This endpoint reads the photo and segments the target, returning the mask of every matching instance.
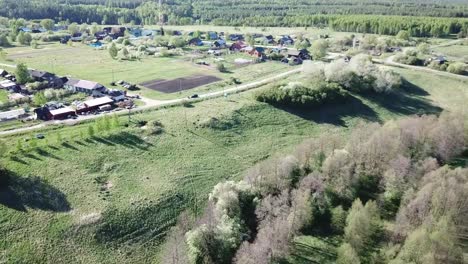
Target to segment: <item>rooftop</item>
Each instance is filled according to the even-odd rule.
[[[0,119],[8,119],[15,118],[17,117],[25,114],[25,110],[23,109],[16,109],[18,110],[13,110],[4,112],[0,112]]]
[[[7,88],[12,87],[17,85],[17,84],[9,80],[2,80],[4,81],[0,81],[0,87]]]
[[[97,89],[102,87],[102,85],[96,82],[84,80],[71,79],[70,78],[66,84],[68,85],[75,86],[80,88],[92,90]]]
[[[69,107],[65,107],[63,108],[56,109],[54,110],[50,110],[50,114],[53,116],[59,115],[62,114],[71,113],[75,113],[75,110],[73,108]]]
[[[44,71],[34,70],[29,70],[30,75],[33,77],[39,78],[43,78],[47,76],[53,76],[54,74]]]
[[[106,104],[110,104],[114,102],[111,98],[107,97],[101,97],[99,98],[88,100],[82,103],[88,107],[93,107],[100,106]]]

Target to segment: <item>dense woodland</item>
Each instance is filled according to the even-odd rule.
[[[342,0],[326,1],[322,0],[282,1],[278,0],[270,1],[237,0],[233,1],[210,0],[172,0],[163,2],[161,13],[165,22],[171,24],[207,24],[239,26],[329,26],[338,31],[352,31],[366,33],[394,34],[403,29],[411,30],[413,36],[441,36],[458,33],[462,29],[466,31],[468,27],[468,8],[462,0],[437,1],[407,0],[396,1],[382,0],[360,0],[350,1]],[[158,1],[133,0],[135,1],[108,0],[0,0],[0,16],[12,18],[38,19],[51,18],[57,21],[66,21],[82,23],[117,24],[155,24],[159,22],[159,10]],[[380,15],[386,15],[385,19]]]

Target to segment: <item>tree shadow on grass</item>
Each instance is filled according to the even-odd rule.
[[[63,142],[61,145],[66,148],[77,151],[81,151],[79,149],[67,142]]]
[[[35,150],[37,154],[41,156],[46,157],[52,158],[58,160],[62,160],[61,158],[41,148],[38,148]]]
[[[32,153],[27,153],[23,152],[23,156],[25,157],[39,161],[41,161],[43,160]]]
[[[120,145],[124,146],[128,148],[137,148],[141,150],[147,150],[149,146],[152,146],[152,144],[144,140],[138,136],[134,134],[126,132],[120,132],[122,133],[110,135],[104,139],[109,142],[110,142],[115,145]]]
[[[439,114],[443,109],[437,106],[432,104],[431,101],[423,97],[429,95],[426,91],[417,86],[410,82],[405,80],[401,89],[387,94],[370,94],[363,96],[367,99],[375,103],[393,113],[401,114],[406,115],[410,115],[435,114]]]
[[[46,211],[65,212],[71,210],[70,205],[65,196],[62,192],[41,178],[36,176],[26,177],[21,177],[10,171],[5,170],[0,173],[8,176],[8,179],[5,185],[0,185],[0,204],[15,210],[26,212],[28,208],[33,209],[38,209]]]
[[[15,162],[22,163],[20,164],[28,165],[29,163],[24,160],[20,158],[15,154],[14,153],[11,157],[10,155],[10,160],[14,161]]]
[[[183,193],[171,193],[155,201],[143,201],[134,203],[131,207],[120,209],[112,207],[103,212],[101,220],[95,231],[94,239],[99,243],[118,246],[124,243],[136,243],[159,242],[163,239],[167,232],[176,222],[177,217],[188,205],[191,201],[191,197]]]
[[[357,97],[350,95],[344,102],[337,104],[327,104],[311,108],[277,107],[280,109],[297,116],[320,124],[325,123],[346,127],[346,123],[344,119],[348,117],[359,117],[372,122],[380,122],[378,115],[374,110],[364,103]]]

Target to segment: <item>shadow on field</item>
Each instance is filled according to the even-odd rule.
[[[152,146],[152,144],[147,142],[138,136],[134,134],[126,132],[122,132],[120,133],[111,135],[105,138],[99,138],[102,140],[106,141],[108,144],[121,145],[128,148],[137,148],[141,150],[147,150],[149,146]]]
[[[365,98],[394,113],[406,115],[412,115],[416,114],[420,115],[425,114],[439,114],[443,109],[439,107],[432,104],[428,99],[423,97],[430,94],[426,91],[406,80],[404,80],[403,85],[400,91],[396,91],[388,94],[373,94],[365,96]]]
[[[61,158],[47,151],[42,148],[38,148],[35,150],[38,155],[45,157],[52,158],[58,160],[62,160]]]
[[[4,180],[0,184],[0,204],[15,210],[26,212],[28,208],[33,209],[38,209],[47,211],[64,212],[71,210],[70,205],[65,196],[62,192],[39,177],[34,176],[30,177],[21,177],[10,171],[6,170],[1,171],[1,176]]]
[[[338,126],[346,126],[344,119],[347,117],[358,117],[371,122],[381,122],[381,120],[373,108],[363,102],[364,99],[378,105],[378,106],[396,114],[406,115],[439,114],[443,109],[432,104],[431,101],[425,98],[429,93],[423,89],[404,79],[404,81],[401,89],[388,94],[378,94],[374,93],[363,95],[350,94],[346,101],[340,104],[334,104],[324,105],[308,109],[301,109],[286,107],[277,107],[283,110],[308,120],[318,123],[326,123]]]
[[[94,231],[94,237],[97,242],[101,243],[117,245],[124,243],[133,244],[133,243],[160,242],[167,232],[176,222],[178,216],[187,206],[190,200],[188,196],[180,193],[172,193],[155,201],[147,201],[136,203],[132,203],[132,206],[123,209],[111,208],[107,209],[102,215],[101,222]]]
[[[88,144],[99,143],[110,146],[114,146],[119,145],[129,148],[135,149],[136,148],[142,150],[147,150],[149,146],[152,146],[152,144],[142,139],[138,136],[127,132],[121,132],[118,134],[114,134],[106,136],[99,137],[95,136],[91,138],[89,138],[78,144],[84,146]]]
[[[367,105],[363,103],[360,99],[354,96],[350,95],[343,103],[338,104],[334,104],[324,105],[307,109],[303,108],[300,109],[287,107],[277,107],[283,110],[300,117],[317,123],[325,123],[332,124],[338,126],[347,126],[343,118],[350,117],[359,117],[372,122],[379,122],[380,120],[377,113],[371,108]]]

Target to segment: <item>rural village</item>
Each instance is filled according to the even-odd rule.
[[[0,263],[173,264],[468,264],[468,0],[61,0],[0,0]]]
[[[314,58],[308,50],[315,41],[319,43],[317,59],[329,61],[341,58],[348,62],[351,57],[352,51],[365,50],[368,54],[377,58],[384,53],[398,53],[407,60],[411,55],[415,58],[406,64],[428,66],[435,68],[446,68],[450,64],[444,54],[426,51],[425,54],[433,54],[420,61],[412,49],[403,54],[403,48],[418,44],[410,41],[409,36],[400,36],[399,40],[388,39],[382,40],[362,35],[361,39],[354,35],[334,40],[330,45],[328,34],[318,35],[313,40],[302,35],[268,35],[260,33],[234,34],[210,31],[205,32],[156,29],[149,29],[142,27],[99,27],[95,25],[90,27],[74,25],[70,29],[64,25],[55,25],[48,31],[37,23],[29,26],[19,27],[18,32],[29,35],[33,43],[42,34],[50,33],[53,37],[42,36],[43,39],[55,39],[63,45],[87,45],[90,49],[105,50],[115,48],[115,42],[122,46],[112,56],[121,60],[137,60],[143,55],[158,56],[188,56],[191,62],[206,67],[216,67],[221,72],[226,72],[223,55],[235,56],[233,62],[237,68],[255,63],[283,63],[294,67]],[[13,69],[0,69],[0,88],[8,92],[9,103],[3,106],[0,115],[2,122],[12,120],[62,120],[86,115],[103,113],[136,107],[134,101],[142,97],[133,91],[140,90],[139,86],[167,93],[190,89],[223,80],[215,76],[202,75],[171,80],[162,80],[155,76],[156,79],[137,84],[129,83],[124,80],[114,80],[109,84],[102,84],[92,80],[77,79],[70,75],[60,76],[42,69],[28,69],[27,83],[18,83]],[[82,100],[59,102],[53,100],[39,103],[34,99],[38,92],[40,97],[45,89],[55,89],[69,93],[81,93],[87,97]],[[464,69],[456,71],[459,74],[465,74]],[[197,98],[199,94],[193,94],[188,97]],[[203,58],[211,58],[209,63]],[[236,84],[235,78],[231,84]],[[35,108],[29,106],[35,103]]]

